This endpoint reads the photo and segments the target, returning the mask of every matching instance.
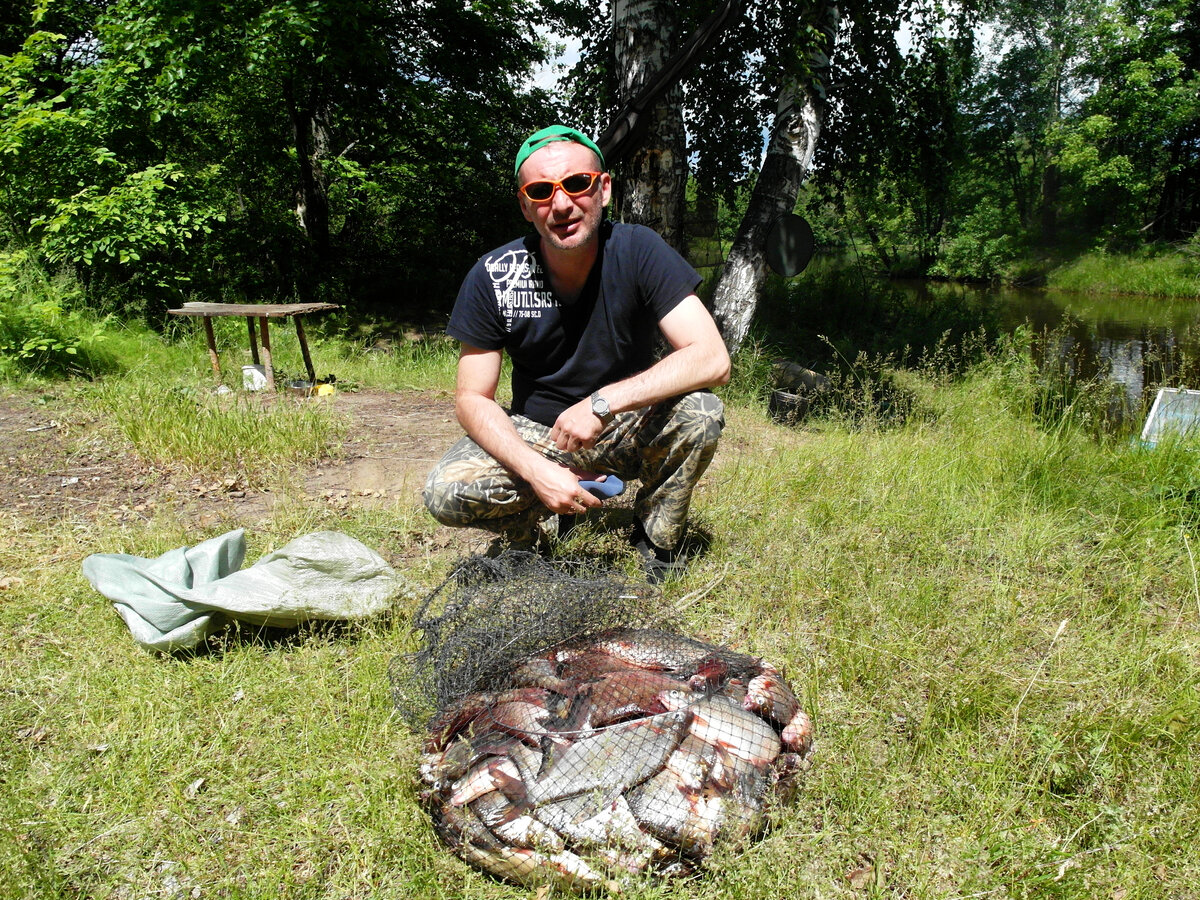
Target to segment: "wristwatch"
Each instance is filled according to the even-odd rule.
[[[590,399],[592,412],[606,425],[614,421],[615,415],[610,409],[608,402],[596,392],[591,395]]]

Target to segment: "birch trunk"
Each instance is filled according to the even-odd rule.
[[[624,176],[615,182],[614,207],[618,220],[646,225],[658,231],[671,246],[683,251],[687,168],[682,88],[677,84],[667,90],[649,113],[644,143],[626,160]],[[678,40],[678,27],[673,4],[662,0],[616,0],[613,7],[614,17],[615,50],[621,102],[627,102],[662,68]]]
[[[780,91],[775,118],[766,154],[746,211],[715,289],[712,303],[714,316],[731,353],[739,349],[746,336],[757,305],[760,287],[766,274],[765,239],[777,217],[793,212],[800,187],[810,167],[825,115],[825,78],[828,68],[828,58],[822,48],[813,51],[809,59],[811,74],[803,79],[796,77],[787,79]],[[830,47],[836,28],[838,13],[836,4],[825,2],[819,8],[819,27]]]

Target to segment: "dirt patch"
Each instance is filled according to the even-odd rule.
[[[129,520],[150,517],[158,509],[169,505],[203,526],[222,519],[249,526],[269,516],[276,498],[268,491],[251,490],[234,478],[191,477],[179,470],[149,463],[107,438],[97,415],[19,394],[0,397],[0,489],[9,509],[24,518],[50,523],[66,517]],[[351,420],[349,435],[337,459],[317,461],[299,471],[304,499],[344,508],[361,505],[419,504],[421,485],[435,462],[462,432],[454,417],[451,396],[443,392],[403,392],[359,391],[306,402],[332,403]]]

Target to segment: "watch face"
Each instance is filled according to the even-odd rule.
[[[593,413],[602,418],[607,417],[610,413],[609,405],[604,398],[594,395],[591,399],[591,405]]]

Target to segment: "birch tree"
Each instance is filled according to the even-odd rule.
[[[688,170],[686,157],[687,149],[683,112],[683,87],[677,83],[666,91],[643,124],[645,140],[625,162],[624,177],[615,183],[615,209],[622,220],[646,225],[657,230],[669,244],[681,251],[685,248],[683,224]],[[619,99],[623,102],[630,100],[662,69],[678,41],[679,23],[676,4],[653,0],[613,0],[614,53],[617,69]]]
[[[765,253],[767,233],[779,216],[791,213],[795,206],[800,187],[810,167],[825,116],[829,65],[827,50],[832,48],[838,19],[836,3],[826,2],[815,8],[816,20],[811,24],[812,48],[803,56],[803,64],[787,74],[779,91],[777,107],[765,157],[743,218],[713,296],[713,314],[729,349],[735,352],[745,339],[756,307],[760,286],[767,272]]]

